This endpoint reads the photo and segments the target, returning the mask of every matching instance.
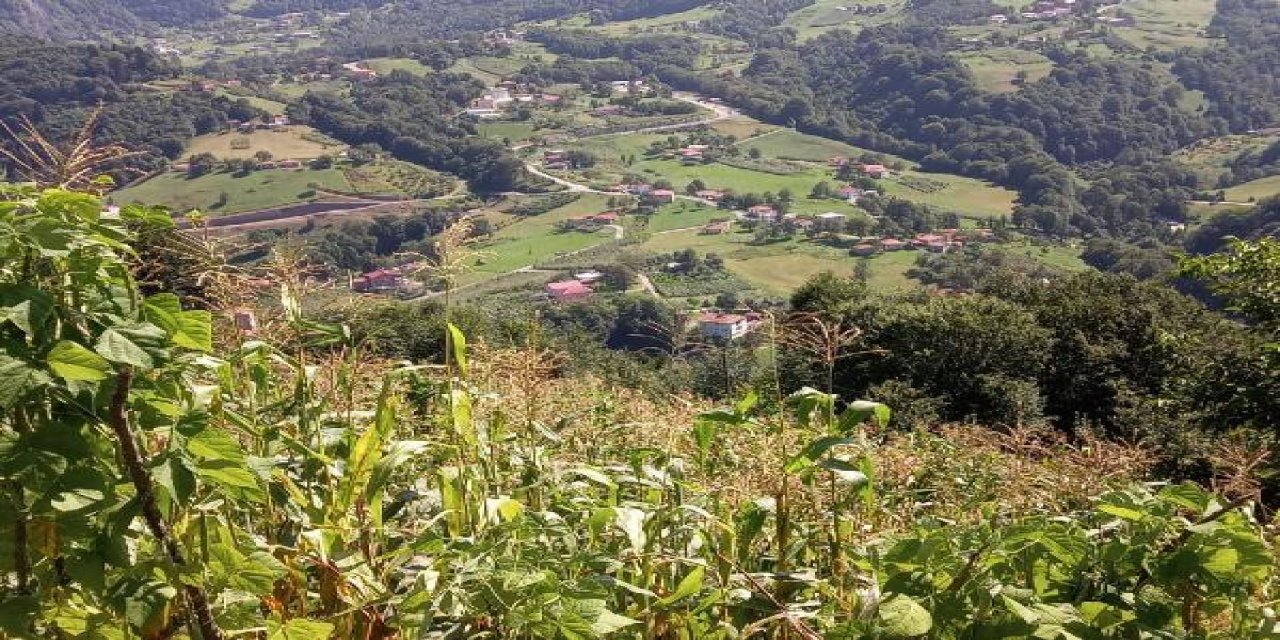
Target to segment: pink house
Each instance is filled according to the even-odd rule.
[[[754,218],[761,220],[776,220],[778,217],[778,212],[773,206],[761,204],[753,206],[748,209],[748,216]]]
[[[648,195],[655,201],[666,203],[671,203],[675,201],[675,191],[664,189],[657,189],[659,190],[654,190]]]
[[[555,282],[546,285],[545,292],[553,301],[574,301],[589,298],[593,293],[593,289],[577,280],[569,280],[565,281]]]

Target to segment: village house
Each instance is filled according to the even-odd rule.
[[[580,231],[593,232],[598,230],[604,226],[617,224],[619,220],[619,215],[611,211],[599,214],[584,216],[570,219],[565,222],[566,226],[574,230]]]
[[[879,251],[876,245],[864,242],[856,245],[850,250],[850,253],[855,256],[862,257],[868,257],[873,256]]]
[[[837,232],[843,230],[846,222],[846,218],[845,214],[834,212],[826,212],[815,217],[814,228],[817,231],[826,231]]]
[[[998,24],[1002,25],[1008,23],[1008,17],[1003,14],[995,14],[989,17],[989,21],[993,24]]]
[[[650,191],[649,198],[658,203],[672,203],[676,200],[676,195],[674,191],[667,189],[660,189]]]
[[[850,158],[842,156],[836,156],[829,158],[828,163],[829,167],[837,168],[847,166],[851,162]]]
[[[635,184],[623,185],[620,189],[622,192],[637,196],[647,196],[653,192],[653,188],[651,185],[642,183]]]
[[[352,280],[351,288],[358,293],[388,293],[400,291],[408,287],[411,282],[397,269],[380,269],[362,275]]]
[[[591,287],[575,279],[550,283],[546,285],[545,290],[546,295],[552,300],[559,302],[574,301],[586,299],[593,295],[594,291]]]
[[[731,221],[725,220],[723,221],[713,222],[704,226],[700,231],[700,235],[722,235],[730,231],[732,225]]]
[[[283,160],[278,163],[278,168],[285,169],[301,169],[303,165],[300,160],[292,159]]]
[[[862,189],[851,186],[845,186],[840,188],[837,192],[841,199],[847,200],[856,204],[857,199],[864,195],[865,191]]]
[[[886,166],[879,164],[865,164],[860,167],[861,174],[876,179],[883,178],[889,174],[889,170]]]
[[[776,221],[779,217],[778,211],[773,206],[765,204],[760,204],[750,207],[747,211],[748,217],[763,221]]]
[[[723,199],[725,195],[724,192],[716,190],[700,190],[695,193],[696,197],[710,202],[717,203]]]
[[[908,247],[909,243],[892,238],[886,238],[879,241],[880,249],[887,252],[898,251],[902,250]]]
[[[728,341],[744,337],[759,325],[744,315],[708,311],[700,315],[698,319],[700,331],[705,338],[716,340]]]

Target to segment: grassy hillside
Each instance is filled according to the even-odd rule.
[[[192,180],[182,173],[167,173],[112,194],[110,199],[119,204],[137,203],[166,206],[177,212],[198,210],[207,215],[222,215],[264,209],[319,199],[323,196],[315,191],[316,187],[340,190],[350,190],[351,186],[343,171],[337,168],[324,170],[272,170],[256,171],[242,177],[228,172],[212,173]]]
[[[189,143],[185,151],[186,156],[209,153],[220,159],[242,159],[251,158],[260,151],[270,152],[275,159],[312,159],[325,155],[332,155],[345,150],[347,146],[320,133],[310,127],[295,125],[283,129],[255,131],[251,133],[228,132],[199,136]]]

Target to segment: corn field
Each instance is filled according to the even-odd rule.
[[[1275,523],[1260,522],[1252,495],[1215,495],[1200,487],[1142,482],[1146,462],[1140,448],[1101,442],[1070,445],[1046,433],[976,434],[970,429],[895,432],[891,407],[833,397],[815,389],[783,390],[717,409],[692,398],[648,398],[592,380],[557,377],[559,354],[540,349],[490,351],[450,326],[448,357],[439,363],[396,363],[371,358],[343,327],[316,322],[303,313],[304,288],[286,276],[278,279],[280,311],[252,336],[170,294],[143,296],[131,271],[138,230],[168,224],[165,213],[136,207],[109,217],[92,195],[10,186],[0,208],[0,638],[531,639],[935,638],[939,639],[1280,638],[1275,612]]]

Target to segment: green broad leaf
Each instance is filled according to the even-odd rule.
[[[192,468],[180,456],[170,456],[161,463],[152,468],[152,473],[157,485],[167,493],[169,499],[178,504],[187,504],[190,498],[196,492],[196,475]]]
[[[933,627],[933,620],[930,612],[910,597],[897,595],[881,603],[878,613],[879,621],[885,638],[898,639],[915,638],[927,634]]]
[[[156,628],[166,619],[170,604],[179,594],[172,585],[149,578],[131,577],[114,586],[108,594],[109,601],[119,610],[123,610],[126,620],[137,630]]]
[[[449,323],[448,328],[453,360],[458,369],[461,378],[465,379],[469,377],[469,366],[467,358],[467,342],[464,334],[455,324]]]
[[[665,597],[654,603],[658,606],[668,606],[686,598],[696,595],[701,591],[705,575],[705,568],[701,567],[695,567],[692,571],[681,580],[674,591]]]
[[[1040,615],[1034,610],[1006,595],[1001,594],[1001,600],[1006,609],[1025,623],[1032,625],[1038,624],[1041,620]]]
[[[57,494],[51,501],[51,506],[56,510],[62,512],[74,512],[94,506],[104,499],[103,491],[87,488],[77,488]]]
[[[1186,483],[1164,487],[1159,493],[1159,498],[1166,501],[1197,513],[1204,513],[1209,507],[1212,497],[1208,492],[1192,484]]]
[[[218,466],[202,466],[198,472],[199,476],[206,481],[216,484],[226,489],[238,489],[237,493],[248,499],[259,501],[264,499],[265,495],[262,491],[258,478],[251,470],[242,466],[220,465]]]
[[[208,353],[212,349],[212,317],[209,312],[200,310],[184,311],[179,298],[172,294],[160,294],[147,299],[144,306],[144,314],[147,320],[162,329],[176,346]]]
[[[104,358],[114,363],[130,365],[144,371],[154,368],[156,363],[151,354],[136,340],[140,335],[122,329],[112,328],[103,332],[95,345],[95,351]],[[158,328],[153,328],[156,333],[152,333],[150,337],[165,338]],[[145,338],[145,333],[140,336]]]
[[[1146,514],[1138,510],[1114,504],[1102,504],[1097,507],[1098,511],[1126,520],[1137,522],[1146,518]]]
[[[336,627],[329,623],[305,619],[296,619],[283,622],[272,619],[267,622],[267,640],[327,640],[333,633]]]
[[[204,462],[243,465],[247,456],[241,445],[225,431],[211,428],[205,428],[187,438],[186,448],[189,453]]]
[[[23,401],[31,393],[52,381],[44,371],[31,366],[26,362],[0,353],[0,409],[6,409],[15,406]]]
[[[751,390],[739,402],[735,404],[734,412],[742,417],[756,407],[759,401],[759,395],[755,390]]]
[[[47,364],[55,375],[69,381],[97,382],[111,378],[112,366],[108,360],[79,344],[64,340],[56,344],[50,351],[46,359]]]
[[[617,614],[606,609],[602,612],[591,625],[591,630],[599,636],[603,637],[621,630],[627,627],[641,624],[641,621]]]
[[[0,324],[11,322],[26,334],[29,340],[35,337],[51,318],[54,308],[54,302],[51,296],[30,285],[15,284],[0,286]]]
[[[1240,562],[1240,553],[1233,548],[1217,548],[1208,551],[1203,557],[1202,566],[1204,571],[1219,579],[1230,579],[1237,574]]]
[[[102,204],[98,198],[84,193],[62,190],[47,190],[40,194],[39,208],[46,211],[56,211],[69,213],[86,222],[94,223],[99,222],[102,212]]]

